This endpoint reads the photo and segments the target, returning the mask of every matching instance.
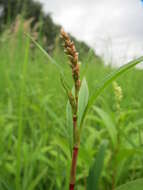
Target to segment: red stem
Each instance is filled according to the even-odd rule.
[[[70,184],[70,190],[74,190],[74,184]]]
[[[71,172],[70,185],[69,190],[74,190],[75,183],[76,177],[76,169],[77,163],[78,151],[78,147],[74,147],[73,150],[72,161]]]

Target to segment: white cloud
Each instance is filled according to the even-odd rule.
[[[52,12],[53,17],[54,21],[60,24],[69,32],[70,32],[79,39],[86,41],[90,45],[95,48],[96,52],[101,55],[105,55],[104,56],[107,62],[112,58],[113,63],[121,64],[128,60],[138,56],[143,55],[143,3],[141,3],[141,0],[71,0],[54,0],[50,1],[46,0],[40,0],[44,5],[44,10],[47,12]]]

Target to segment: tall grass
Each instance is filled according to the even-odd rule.
[[[61,84],[59,71],[56,66],[37,49],[31,50],[29,39],[25,38],[23,32],[20,31],[16,36],[2,35],[0,41],[0,55],[1,59],[0,68],[0,153],[0,189],[19,190],[41,190],[68,189],[71,157],[71,141],[72,143],[71,129],[66,121],[66,112],[67,98]],[[117,171],[115,185],[116,187],[131,180],[143,177],[142,152],[142,116],[143,112],[142,108],[143,104],[142,97],[143,92],[142,83],[142,70],[138,70],[134,68],[129,72],[121,76],[117,81],[123,90],[123,98],[121,104],[121,121],[120,125],[121,131],[121,148],[117,157],[113,156],[113,165],[110,165],[110,158],[113,151],[112,140],[111,135],[115,132],[109,129],[109,125],[116,129],[117,123],[115,109],[114,91],[111,84],[96,101],[96,103],[88,113],[85,119],[84,128],[81,138],[81,142],[77,167],[77,189],[85,189],[88,183],[89,168],[93,165],[97,168],[98,189],[111,189],[112,185],[112,177],[115,167]],[[81,71],[81,77],[86,76],[90,95],[97,84],[103,79],[105,75],[110,73],[113,69],[100,63],[96,62],[89,52],[83,59],[80,67]],[[62,52],[57,49],[53,56],[65,73],[65,79],[68,83],[72,90],[72,81],[70,75],[70,70],[67,65],[67,59]],[[95,156],[98,163],[101,154],[104,161],[100,163],[100,168],[98,168],[99,164],[93,164]],[[105,144],[103,140],[109,141],[105,153],[103,150]]]

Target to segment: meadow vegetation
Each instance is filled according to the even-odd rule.
[[[31,43],[29,39],[25,37],[21,29],[18,33],[12,36],[1,36],[0,47],[0,57],[1,61],[0,66],[0,143],[0,190],[27,190],[38,189],[36,190],[68,189],[70,169],[72,145],[72,129],[66,119],[66,113],[67,97],[60,82],[60,73],[55,64],[46,58],[38,48],[31,48]],[[84,125],[84,129],[81,138],[81,142],[77,167],[77,189],[85,189],[91,183],[90,179],[96,182],[96,189],[115,189],[115,187],[135,179],[142,178],[143,174],[142,146],[143,104],[142,96],[143,96],[142,80],[143,71],[135,68],[133,68],[118,79],[116,84],[109,86],[97,100],[88,113]],[[96,60],[90,50],[82,59],[80,65],[81,73],[81,79],[85,76],[87,81],[90,93],[96,87],[99,81],[102,81],[105,76],[115,69],[104,65]],[[72,88],[71,72],[67,63],[67,57],[64,55],[62,47],[57,46],[53,53],[53,57],[63,70],[65,79]],[[94,165],[96,179],[92,179],[91,165]],[[91,172],[91,179],[87,178]]]
[[[56,37],[49,45],[54,44],[51,52],[48,47],[50,55],[45,52],[41,47],[46,47],[43,37],[37,33],[36,26],[31,29],[30,26],[33,21],[32,19],[25,20],[18,17],[13,25],[7,25],[0,35],[0,190],[65,190],[69,189],[70,172],[73,146],[73,132],[70,106],[68,103],[68,98],[61,81],[61,70],[65,81],[71,91],[74,85],[72,78],[71,70],[68,63],[68,58],[64,53],[61,40],[58,33],[54,34]],[[143,184],[143,148],[143,97],[143,70],[132,67],[143,60],[142,56],[120,71],[126,70],[116,81],[110,80],[110,84],[95,101],[90,101],[89,105],[92,105],[86,114],[83,124],[83,128],[80,140],[80,145],[77,165],[75,190],[142,190]],[[117,69],[110,66],[105,66],[103,60],[94,53],[86,44],[76,41],[75,45],[80,53],[79,57],[80,65],[80,72],[81,88],[83,83],[83,92],[80,96],[83,108],[81,112],[85,111],[87,96],[91,97],[94,91],[93,100],[98,96],[98,91],[106,81],[105,76],[115,71],[115,75]],[[24,33],[30,33],[32,37],[27,37]],[[130,182],[127,186],[117,187]],[[36,39],[41,45],[35,43]]]

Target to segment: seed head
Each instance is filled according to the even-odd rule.
[[[116,106],[119,111],[120,108],[120,104],[122,100],[123,96],[122,89],[118,84],[117,82],[113,82],[113,86],[115,97],[116,102]]]
[[[79,70],[78,55],[78,51],[77,53],[76,48],[73,41],[72,42],[68,34],[62,29],[61,30],[61,38],[63,39],[64,43],[64,51],[67,55],[70,61],[70,65],[72,69],[72,75],[75,82],[75,87],[77,91],[79,91],[80,85],[79,74]]]

